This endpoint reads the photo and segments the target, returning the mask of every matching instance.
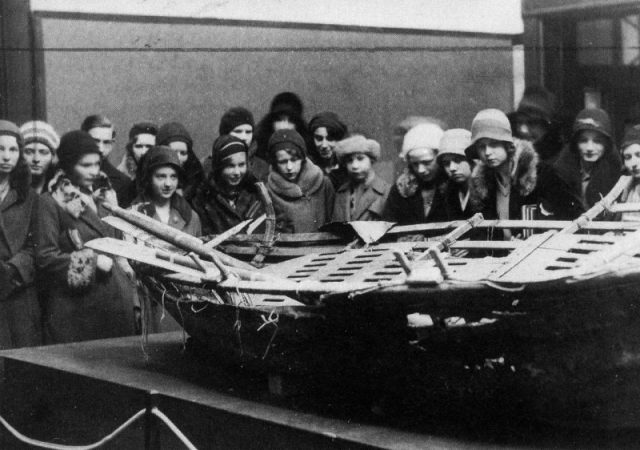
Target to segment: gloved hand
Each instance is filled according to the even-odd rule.
[[[22,280],[18,271],[13,265],[4,262],[0,262],[0,301],[5,299],[9,297],[14,291],[18,287]]]

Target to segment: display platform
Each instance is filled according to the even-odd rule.
[[[0,365],[3,369],[3,379],[0,385],[0,414],[20,431],[33,438],[65,445],[88,444],[99,440],[146,406],[150,401],[174,423],[198,449],[245,449],[394,448],[399,449],[448,448],[609,448],[636,447],[640,437],[639,430],[624,430],[611,433],[595,430],[566,430],[538,424],[522,423],[508,418],[506,422],[484,421],[473,423],[464,418],[439,418],[439,406],[434,404],[429,419],[408,417],[398,418],[372,414],[370,405],[337,403],[335,399],[309,396],[302,390],[291,396],[275,396],[270,392],[268,376],[225,366],[221,362],[200,360],[193,350],[185,350],[185,336],[180,332],[151,335],[144,349],[140,336],[43,347],[0,351]],[[162,424],[141,419],[103,449],[181,449],[186,447]],[[33,448],[21,444],[0,426],[0,449],[22,449]]]
[[[286,407],[287,400],[269,395],[267,377],[242,371],[216,370],[184,351],[184,334],[177,332],[150,336],[143,350],[140,336],[0,352],[4,367],[4,379],[1,392],[1,414],[21,432],[35,438],[61,444],[85,444],[99,440],[145,406],[149,392],[154,392],[153,399],[158,408],[172,420],[197,448],[297,448],[438,448],[465,447],[464,442],[381,426],[338,419]],[[108,448],[144,448],[144,421],[139,421]],[[161,424],[157,438],[163,448],[183,448],[180,442]],[[0,430],[0,445],[4,448],[23,448],[4,430]]]

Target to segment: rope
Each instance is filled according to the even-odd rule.
[[[152,407],[151,413],[157,417],[164,422],[167,426],[182,443],[190,450],[198,450],[190,441],[172,421],[163,413],[156,407]]]
[[[1,416],[0,417],[0,422],[15,438],[24,443],[35,447],[56,450],[88,450],[100,447],[112,440],[120,434],[127,428],[145,414],[146,409],[142,409],[136,413],[111,433],[99,441],[92,444],[79,446],[55,444],[30,438],[20,433]]]
[[[89,450],[101,447],[111,441],[139,419],[147,412],[147,409],[141,409],[112,432],[100,440],[94,443],[86,445],[68,445],[56,444],[29,438],[18,431],[0,415],[0,422],[17,440],[34,447],[52,450]],[[189,450],[198,450],[178,427],[163,413],[157,407],[153,407],[150,412],[161,420]]]

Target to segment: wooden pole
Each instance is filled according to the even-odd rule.
[[[609,193],[587,211],[568,225],[558,232],[562,234],[571,234],[581,229],[609,207],[621,194],[630,184],[632,181],[632,176],[621,176]]]
[[[445,236],[442,240],[434,242],[433,245],[429,245],[429,248],[420,255],[416,260],[422,260],[429,256],[430,256],[430,249],[436,249],[440,251],[447,249],[461,237],[466,233],[472,229],[484,219],[481,213],[477,213],[469,219],[465,221],[459,226],[451,232]]]
[[[133,224],[147,232],[156,236],[184,250],[193,252],[202,257],[209,258],[215,263],[219,262],[227,266],[253,272],[253,267],[242,261],[224,254],[214,249],[207,248],[199,238],[190,235],[160,222],[136,211],[128,210],[104,202],[104,207],[110,212],[128,222]]]

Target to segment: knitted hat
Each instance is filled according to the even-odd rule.
[[[5,135],[14,136],[16,139],[19,147],[22,148],[23,146],[23,138],[20,132],[20,130],[15,123],[5,120],[0,120],[0,135]]]
[[[640,144],[640,124],[632,127],[626,131],[621,145],[621,152],[627,147],[634,144]]]
[[[296,148],[300,151],[303,158],[306,158],[306,146],[303,138],[296,130],[278,130],[273,133],[268,142],[268,153],[271,158],[273,158],[276,152],[283,149]]]
[[[219,134],[224,135],[228,134],[238,126],[247,124],[254,128],[255,126],[254,117],[250,111],[242,107],[234,107],[227,110],[223,115],[220,121],[219,128]]]
[[[35,120],[37,121],[30,121],[25,123],[20,127],[20,131],[23,138],[25,146],[32,143],[40,143],[46,145],[53,153],[57,149],[60,143],[60,138],[52,126],[45,122]]]
[[[183,175],[183,170],[181,166],[176,152],[167,146],[162,145],[158,145],[151,148],[145,155],[143,159],[143,171],[148,178],[156,168],[169,165],[176,169],[177,172],[180,177]]]
[[[317,129],[323,127],[327,129],[328,136],[336,140],[340,140],[347,136],[348,132],[347,126],[343,123],[335,113],[331,112],[321,112],[312,118],[309,124],[309,129],[312,133]]]
[[[606,111],[598,108],[587,108],[579,112],[573,124],[573,130],[572,139],[574,139],[580,131],[587,130],[592,130],[600,133],[611,139],[612,137],[612,131],[610,118]]]
[[[226,134],[217,138],[214,142],[212,148],[212,165],[214,169],[218,167],[221,162],[226,158],[237,153],[247,153],[248,151],[246,144],[240,138]]]
[[[505,113],[497,109],[485,109],[477,113],[473,120],[471,130],[471,145],[465,151],[467,157],[471,159],[478,159],[477,150],[475,144],[479,139],[486,138],[513,144],[513,137],[510,123]]]
[[[335,153],[338,159],[341,161],[349,155],[357,153],[362,153],[370,157],[373,161],[377,161],[381,155],[381,149],[380,145],[376,140],[368,139],[361,135],[355,135],[338,142],[335,147]]]
[[[402,146],[400,157],[406,160],[408,153],[413,150],[422,149],[429,149],[438,150],[443,133],[442,128],[435,124],[431,123],[421,123],[412,128],[405,134]]]
[[[61,139],[57,152],[58,159],[60,168],[69,176],[72,172],[73,168],[78,161],[85,155],[94,153],[101,155],[100,151],[96,143],[92,137],[88,132],[80,130],[75,130],[64,134]]]
[[[182,123],[174,122],[170,122],[161,126],[156,136],[157,145],[168,145],[172,142],[185,142],[190,150],[193,144],[192,138]]]
[[[555,114],[556,110],[556,99],[555,95],[543,87],[535,85],[537,86],[531,86],[525,89],[523,96],[519,104],[516,112],[529,118],[546,122],[550,122]]]
[[[133,138],[140,134],[148,134],[156,136],[158,132],[158,128],[153,122],[140,122],[133,125],[129,132],[129,140],[133,140]]]
[[[466,158],[465,151],[471,144],[471,135],[470,131],[463,129],[451,129],[446,131],[445,130],[439,145],[439,152],[436,159],[439,164],[441,164],[441,160],[444,155],[449,154],[458,155]]]

